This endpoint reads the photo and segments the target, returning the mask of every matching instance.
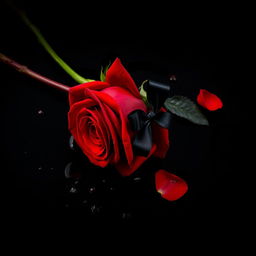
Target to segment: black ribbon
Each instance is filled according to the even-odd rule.
[[[157,82],[149,80],[144,85],[144,89],[147,93],[147,98],[149,102],[152,106],[152,111],[146,113],[141,110],[136,110],[131,113],[128,117],[130,121],[131,127],[136,133],[133,143],[133,147],[136,154],[144,156],[148,155],[152,147],[152,121],[164,128],[170,129],[171,119],[171,112],[158,112],[166,99],[170,97],[171,91],[171,84],[164,84]]]

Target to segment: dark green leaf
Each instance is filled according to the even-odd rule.
[[[178,116],[186,119],[196,124],[205,125],[209,125],[208,121],[199,109],[195,103],[188,98],[187,97],[175,95],[176,96],[170,97],[172,98],[167,98],[164,104],[165,108],[172,113],[177,115]]]

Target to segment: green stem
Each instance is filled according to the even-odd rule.
[[[31,23],[31,22],[25,14],[24,12],[20,11],[18,11],[19,14],[26,25],[30,28],[37,38],[39,42],[52,57],[76,82],[80,83],[84,83],[94,81],[94,80],[84,78],[78,74],[65,62],[59,57],[49,44],[45,39],[37,27]]]

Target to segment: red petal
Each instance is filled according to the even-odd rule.
[[[171,173],[166,171],[167,170],[159,169],[155,174],[155,178],[156,190],[160,193],[162,197],[170,201],[173,201],[178,199],[184,195],[187,191],[188,190],[188,186],[186,182],[184,180],[177,176]]]
[[[132,112],[135,110],[139,110],[139,109],[145,112],[146,112],[147,109],[145,104],[144,103],[141,98],[139,99],[135,97],[127,89],[119,88],[121,87],[112,86],[114,87],[109,87],[101,91],[112,97],[116,103],[117,104],[118,104],[124,115],[126,117]]]
[[[106,148],[109,148],[109,142],[105,143],[103,146],[97,145],[94,142],[91,136],[90,135],[90,129],[91,129],[88,124],[88,123],[93,121],[92,117],[87,114],[88,110],[84,109],[82,109],[76,117],[77,121],[76,120],[77,125],[75,131],[76,132],[72,132],[74,138],[84,153],[89,159],[92,163],[98,166],[102,167],[106,167],[109,163],[109,153]],[[104,136],[109,137],[109,134]],[[101,153],[105,151],[104,155]],[[101,138],[102,141],[105,138]]]
[[[111,108],[115,113],[120,121],[121,125],[121,135],[122,143],[124,147],[125,152],[128,163],[131,163],[133,159],[133,153],[131,141],[131,136],[128,129],[127,121],[127,117],[125,117],[120,107],[120,105],[118,105],[112,97],[105,93],[101,92],[94,92],[94,96],[95,94],[97,97],[99,106],[101,106],[101,104],[105,104]],[[113,126],[113,124],[109,123],[111,124],[106,124],[109,126]]]
[[[200,91],[197,97],[197,100],[198,104],[207,109],[211,111],[214,111],[223,107],[223,104],[220,98],[216,95],[204,89],[200,89]]]
[[[121,62],[119,58],[116,58],[116,59],[110,67],[107,72],[106,77],[106,82],[110,84],[112,86],[116,86],[121,87],[131,92],[135,97],[140,98],[140,94],[136,85],[134,81],[130,75],[124,67]]]
[[[157,124],[153,124],[153,141],[157,146],[157,148],[154,154],[155,157],[162,158],[162,159],[165,158],[169,148],[169,130],[165,128],[159,127],[161,126],[156,127],[157,125]]]
[[[112,112],[117,109],[114,108],[110,109],[108,106],[112,104],[113,106],[113,103],[111,103],[112,99],[103,93],[102,92],[92,91],[89,89],[85,89],[86,92],[88,96],[89,97],[96,101],[100,107],[101,113],[102,113],[102,117],[106,123],[110,132],[113,146],[114,153],[117,154],[115,160],[116,162],[119,157],[119,150],[118,135],[118,131],[115,129],[119,126],[116,119],[113,118]],[[109,104],[104,105],[104,102],[108,102]]]
[[[124,176],[128,176],[130,175],[138,169],[147,159],[151,157],[151,155],[155,152],[156,148],[156,145],[153,145],[149,154],[147,157],[135,155],[131,164],[128,164],[127,161],[121,161],[117,164],[115,166],[117,170],[120,174]]]
[[[169,130],[165,128],[163,128],[157,124],[153,122],[152,129],[153,127],[153,133],[152,138],[153,136],[153,141],[156,145],[157,146],[156,150],[154,154],[155,157],[164,158],[165,158],[167,152],[169,148]],[[162,108],[161,109],[162,112],[166,112],[166,110]]]
[[[74,103],[75,103],[85,99],[85,89],[98,90],[102,90],[110,86],[108,83],[97,81],[92,81],[94,82],[90,82],[78,85],[70,88],[69,93],[69,101],[71,107]]]

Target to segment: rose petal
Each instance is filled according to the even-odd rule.
[[[141,156],[137,156],[139,155],[134,156],[133,160],[129,165],[128,163],[124,161],[117,164],[115,166],[117,170],[120,174],[124,176],[128,176],[130,175],[138,169],[147,159],[151,157],[155,151],[156,149],[156,145],[153,145],[150,152],[147,157]]]
[[[70,109],[68,113],[68,129],[70,130],[74,128],[76,124],[75,121],[76,116],[81,109],[84,108],[89,108],[94,106],[98,104],[93,100],[88,98],[81,101],[74,103],[71,107],[70,105]]]
[[[115,102],[119,105],[125,117],[126,117],[132,112],[135,110],[141,110],[145,112],[147,111],[147,108],[142,99],[135,98],[129,91],[123,88],[114,86],[112,87],[110,87],[103,90],[101,91],[107,94],[113,98]]]
[[[101,119],[102,115],[98,113],[101,111],[99,110],[94,110],[86,109],[87,114],[85,115],[87,116],[91,116],[92,123],[91,125],[87,125],[88,132],[88,136],[87,140],[92,141],[92,143],[98,146],[98,156],[96,153],[96,158],[100,159],[104,158],[102,155],[104,152],[106,159],[109,154],[111,141],[111,135],[110,135],[105,122]],[[86,141],[85,144],[86,148],[90,151],[93,151]],[[92,126],[93,127],[95,128],[93,130]]]
[[[200,89],[200,91],[197,97],[197,103],[203,107],[209,110],[210,111],[214,111],[223,107],[223,104],[220,98],[216,95],[204,89]]]
[[[69,101],[71,107],[75,102],[83,101],[85,98],[85,94],[84,90],[87,88],[93,90],[101,90],[110,86],[108,83],[99,81],[92,81],[94,82],[90,82],[78,85],[70,88],[69,93]]]
[[[188,186],[186,182],[184,180],[177,176],[171,173],[166,171],[167,170],[159,169],[155,174],[155,180],[156,190],[160,193],[163,198],[168,200],[170,201],[174,201],[178,199],[184,195],[187,191],[188,190]]]
[[[111,102],[111,98],[110,99],[105,99],[109,95],[104,95],[104,93],[95,91],[91,91],[90,89],[85,89],[88,97],[89,97],[96,101],[99,107],[102,112],[102,117],[106,123],[107,126],[110,133],[113,146],[114,155],[115,157],[114,162],[118,161],[119,157],[119,151],[118,132],[116,128],[119,126],[117,119],[113,118],[114,114],[113,116],[112,113],[115,109],[111,108],[110,110],[109,104],[104,105],[106,104],[103,103],[107,100],[108,101],[110,101],[109,103]],[[102,97],[100,96],[103,96],[103,98]]]
[[[112,85],[110,86],[117,86],[125,89],[131,92],[133,96],[134,96],[140,99],[141,97],[137,87],[134,81],[130,75],[124,67],[121,62],[119,58],[116,58],[116,59],[113,63],[108,70],[106,74],[106,82],[110,84]]]
[[[105,104],[111,108],[115,113],[117,116],[118,120],[120,120],[122,129],[121,132],[121,136],[122,142],[126,156],[129,165],[132,162],[133,158],[133,151],[131,143],[131,134],[128,128],[127,122],[127,117],[125,117],[120,107],[115,101],[114,99],[107,94],[102,92],[96,92],[94,91],[93,93],[97,98],[99,102],[98,103],[99,105],[104,104]],[[111,123],[111,121],[109,125],[113,125]]]
[[[154,156],[160,158],[165,158],[169,148],[169,130],[161,127],[154,123],[152,129],[153,127],[153,133],[152,138],[153,136],[153,141],[156,145],[157,146]]]
[[[155,157],[164,158],[165,158],[167,152],[169,148],[169,130],[158,125],[157,123],[153,122],[152,127],[152,137],[153,141],[156,145],[157,146],[156,150],[154,154]],[[167,111],[163,108],[161,108],[162,113]]]
[[[109,147],[109,142],[106,141],[98,146],[90,135],[90,131],[92,123],[95,122],[92,117],[93,116],[88,115],[88,110],[86,109],[82,109],[77,116],[77,125],[76,130],[73,134],[74,138],[84,153],[92,163],[101,167],[106,167],[109,163],[110,162],[109,157],[109,150],[107,150]],[[107,134],[103,134],[107,137],[109,137],[108,132]],[[104,137],[99,139],[104,140]],[[100,127],[104,129],[104,126]]]
[[[69,123],[69,128],[74,137],[75,140],[89,160],[96,165],[103,167],[110,163],[111,158],[109,158],[110,144],[110,138],[112,141],[106,122],[103,122],[102,117],[97,118],[98,111],[93,106],[98,106],[97,101],[93,100],[93,99],[88,97],[82,101],[74,103],[71,107],[68,115]],[[92,139],[89,134],[88,125],[85,124],[84,120],[82,124],[80,121],[85,119],[88,118],[87,122],[91,123],[99,121],[101,123],[97,127],[97,132],[103,134],[105,135],[101,137],[102,143],[98,145],[93,141],[94,145],[88,146]],[[84,89],[83,91],[83,95],[87,94]],[[117,157],[119,156],[117,152]]]

